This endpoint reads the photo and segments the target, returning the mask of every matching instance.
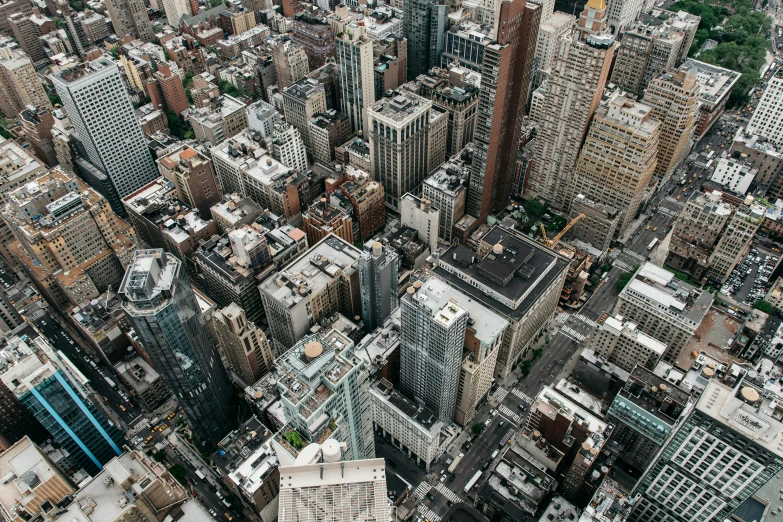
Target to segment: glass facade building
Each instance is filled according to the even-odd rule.
[[[397,293],[398,269],[398,254],[392,247],[384,247],[376,241],[364,251],[359,259],[362,317],[365,331],[370,332],[382,325],[388,316],[400,305]]]

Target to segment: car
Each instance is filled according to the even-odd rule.
[[[161,432],[166,430],[168,427],[168,425],[167,424],[163,424],[162,426],[161,424],[160,430]]]
[[[215,518],[217,518],[217,514],[213,509],[209,509],[209,514]]]
[[[231,521],[233,520],[233,516],[228,512],[227,511],[224,515],[227,520]]]
[[[677,198],[675,199],[679,201],[681,198],[681,196],[679,195],[676,197]]]
[[[453,502],[450,500],[447,501],[447,506],[450,507],[453,505]]]
[[[153,436],[151,435],[147,437],[144,442],[146,444],[150,444],[148,443],[152,440]]]
[[[482,466],[482,470],[485,470],[490,466],[491,462],[486,460]]]
[[[498,425],[498,427],[502,427],[505,423],[505,420],[501,420]]]
[[[151,432],[156,432],[161,428],[159,427],[161,426],[158,425],[154,426],[151,430]]]
[[[118,405],[121,411],[124,412],[126,411],[126,409],[123,405],[119,404],[121,405]]]
[[[520,410],[525,411],[525,404],[519,404],[518,407]]]
[[[426,494],[427,498],[431,501],[434,501],[435,499],[434,495],[431,495],[433,494],[429,492]]]
[[[440,481],[441,483],[445,483],[447,477],[444,475],[440,477]]]
[[[190,479],[191,483],[195,486],[198,486],[199,484],[200,483],[198,479],[194,478],[191,477]]]
[[[658,228],[659,227],[654,227],[653,230],[653,232],[656,232]]]
[[[456,474],[452,473],[449,477],[449,482],[453,482],[455,480],[456,476]]]
[[[651,226],[649,225],[647,225],[646,228],[646,230],[650,230]]]
[[[108,402],[108,398],[106,396],[102,396],[102,400],[105,402]]]
[[[177,413],[173,412],[168,415],[167,420],[171,420],[172,418],[176,416],[176,414]]]

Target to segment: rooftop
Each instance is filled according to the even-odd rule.
[[[173,290],[173,286],[179,270],[181,262],[172,255],[165,253],[162,249],[136,250],[132,263],[128,268],[118,291],[126,301],[139,302],[140,308],[147,309],[145,304],[158,298],[168,299]]]
[[[371,118],[379,118],[385,120],[389,120],[395,123],[402,123],[413,119],[418,115],[432,107],[432,102],[407,90],[394,91],[393,96],[389,98],[384,98],[368,108]]]
[[[638,329],[636,324],[632,322],[623,320],[622,316],[608,317],[603,321],[602,328],[611,332],[615,335],[622,335],[631,339],[650,350],[660,355],[664,353],[666,348],[666,344],[644,333]]]
[[[702,103],[710,107],[714,107],[721,101],[730,94],[731,90],[740,78],[741,74],[737,72],[693,59],[689,58],[679,67],[684,70],[690,70],[695,69],[697,76],[697,82],[700,87],[699,96]]]
[[[443,427],[443,422],[439,420],[435,414],[425,406],[418,404],[404,395],[399,391],[393,388],[393,384],[383,377],[372,385],[371,390],[375,395],[392,406],[410,420],[412,425],[416,426],[420,430],[431,438],[437,437]]]
[[[585,508],[578,522],[622,522],[627,519],[633,506],[632,500],[629,493],[625,491],[613,480],[609,477],[605,476],[602,481],[600,486],[589,503]]]
[[[237,429],[231,432],[222,440],[218,444],[218,450],[211,456],[212,460],[232,482],[252,496],[255,491],[263,485],[265,479],[277,468],[278,462],[274,451],[268,443],[274,434],[253,415]]]

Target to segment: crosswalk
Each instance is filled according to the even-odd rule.
[[[44,317],[46,314],[45,310],[41,309],[38,309],[30,315],[30,319],[34,321],[38,320]]]
[[[633,267],[629,265],[618,259],[619,260],[615,260],[614,265],[624,271],[630,271]]]
[[[157,443],[154,446],[157,451],[159,451],[165,448],[166,447],[166,443],[162,441]]]
[[[518,425],[519,425],[521,421],[521,417],[514,412],[509,408],[502,404],[498,406],[498,411],[509,420],[513,422]]]
[[[588,318],[580,313],[573,314],[575,318],[591,327],[595,327],[597,323],[595,321]]]
[[[440,522],[441,517],[433,512],[430,508],[423,504],[418,506],[418,512],[431,522]]]
[[[644,262],[646,260],[645,257],[629,249],[625,249],[627,250],[623,250],[623,253],[635,259],[640,262]]]
[[[133,435],[137,434],[142,430],[146,428],[149,428],[150,424],[148,419],[143,419],[135,425],[133,426],[132,431]]]
[[[513,394],[528,404],[531,405],[534,403],[534,399],[533,399],[524,393],[519,390],[515,388],[512,391]]]
[[[502,402],[508,394],[509,393],[508,389],[507,389],[503,387],[499,387],[492,396],[493,399],[498,402]]]
[[[440,482],[436,485],[435,489],[439,492],[445,497],[452,502],[455,503],[461,502],[462,500],[458,495],[445,486],[445,484]]]
[[[431,485],[425,481],[422,481],[412,493],[412,495],[416,497],[421,501],[425,496],[431,489]]]
[[[555,320],[561,324],[565,324],[567,321],[571,314],[563,312],[565,313],[556,314]]]
[[[580,333],[568,326],[563,326],[560,330],[560,332],[572,339],[576,340],[577,342],[581,342],[585,339],[585,335]]]
[[[166,437],[172,432],[171,427],[167,427],[166,429],[161,432],[161,435],[165,437]]]

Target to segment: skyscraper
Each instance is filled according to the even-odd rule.
[[[8,346],[1,352],[0,377],[4,384],[32,414],[69,455],[74,464],[85,469],[90,474],[96,473],[110,460],[121,453],[124,442],[121,430],[93,404],[87,384],[88,380],[61,352],[57,351],[41,336],[27,341],[16,337],[9,340]]]
[[[53,83],[82,145],[89,163],[107,178],[109,188],[93,183],[93,188],[100,192],[112,203],[117,197],[122,198],[154,180],[158,175],[117,65],[107,58],[100,58],[61,71],[52,76]],[[124,216],[124,209],[120,206],[114,211]],[[113,190],[116,194],[107,194],[106,190]]]
[[[591,123],[583,146],[576,164],[570,193],[565,201],[566,208],[570,208],[571,202],[579,193],[596,202],[613,207],[625,213],[618,230],[619,234],[634,220],[641,204],[643,195],[652,177],[657,157],[660,121],[650,117],[651,108],[620,95],[617,91],[598,108]]]
[[[399,304],[397,292],[398,272],[398,255],[394,248],[388,246],[384,248],[379,242],[373,242],[371,246],[367,246],[359,259],[362,318],[366,332],[371,332],[383,324],[386,319]]]
[[[513,174],[521,129],[521,121],[526,103],[540,20],[541,6],[536,4],[526,5],[525,0],[500,1],[499,16],[499,29],[496,41],[485,46],[482,68],[482,78],[474,134],[474,151],[467,202],[467,213],[477,218],[476,226],[484,222],[491,210],[506,206],[510,192],[511,180],[509,176]]]
[[[133,261],[126,273],[118,292],[122,297],[124,310],[156,368],[160,370],[166,384],[184,409],[192,432],[201,444],[212,447],[236,424],[236,405],[231,385],[188,279],[181,261],[159,249],[136,251]]]
[[[6,46],[0,46],[0,107],[7,118],[14,118],[29,105],[51,108],[51,104],[43,88],[42,83],[36,72],[31,60],[23,51]]]
[[[662,178],[672,172],[682,157],[698,122],[699,116],[699,89],[696,70],[688,71],[680,69],[673,72],[664,72],[652,80],[647,87],[642,102],[652,108],[651,116],[661,122],[658,156],[655,171],[655,175]]]
[[[462,353],[469,314],[463,307],[448,299],[448,286],[439,279],[432,278],[419,288],[411,286],[401,300],[402,326],[402,336],[400,350],[400,387],[408,396],[421,401],[444,423],[451,423],[456,406]]]
[[[736,385],[730,386],[714,378],[709,381],[695,407],[665,445],[632,492],[635,508],[628,519],[632,521],[699,522],[727,520],[734,511],[783,469],[783,424],[774,410],[780,398],[741,377]]]
[[[566,207],[571,181],[571,177],[583,139],[594,111],[599,105],[616,47],[614,37],[605,33],[586,35],[582,40],[574,40],[568,35],[561,40],[558,55],[554,62],[545,93],[532,165],[525,189],[526,194],[543,198],[557,208]]]
[[[143,0],[106,0],[105,4],[112,22],[115,32],[118,37],[122,37],[132,33],[138,38],[148,41],[154,40],[154,35],[145,4]],[[177,28],[179,25],[179,20],[172,22]]]
[[[779,146],[783,144],[783,106],[780,101],[783,100],[783,74],[778,70],[770,79],[768,84],[759,102],[758,106],[748,124],[747,129],[747,134],[757,134],[766,138]]]
[[[213,313],[212,320],[212,325],[218,345],[238,378],[243,381],[245,385],[252,385],[272,369],[274,359],[268,339],[261,329],[252,322],[248,321],[244,310],[234,302],[230,305]]]
[[[173,27],[179,27],[180,20],[184,16],[192,16],[191,9],[189,0],[162,0],[162,2],[168,23]]]
[[[366,140],[368,133],[367,110],[375,101],[373,43],[366,35],[366,26],[350,23],[336,39],[336,46],[337,62],[340,70],[341,104],[341,111],[348,116],[351,124],[351,130],[355,132],[361,129]]]
[[[444,49],[444,40],[447,27],[447,7],[443,0],[405,0],[403,6],[403,33],[408,42],[408,78],[414,79],[421,74],[425,74],[433,67],[440,65],[440,57]]]

